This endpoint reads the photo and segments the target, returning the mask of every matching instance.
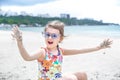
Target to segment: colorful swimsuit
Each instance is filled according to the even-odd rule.
[[[49,52],[45,47],[45,51],[46,51],[44,60],[40,61],[38,58],[38,67],[39,71],[38,76],[38,80],[56,80],[62,77],[61,68],[62,64],[61,66],[63,57],[62,54],[62,49],[61,51],[58,47],[58,54],[56,55],[51,54],[53,53],[49,53]]]

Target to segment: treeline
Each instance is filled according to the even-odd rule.
[[[112,25],[110,24],[114,25],[118,25],[119,24],[109,23],[103,23],[102,19],[101,21],[99,21],[92,19],[82,19],[70,18],[66,18],[52,17],[48,18],[35,16],[26,16],[20,15],[18,16],[0,16],[0,24],[3,24],[1,23],[6,24],[18,24],[18,25],[22,24],[26,25],[37,26],[38,24],[42,26],[44,25],[49,21],[54,20],[58,20],[62,21],[67,25]]]

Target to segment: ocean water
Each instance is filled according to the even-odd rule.
[[[116,26],[110,25],[112,26],[72,26],[72,28],[70,27],[68,27],[64,30],[66,30],[66,34],[70,33],[71,34],[80,35],[87,36],[100,37],[102,36],[107,37],[114,38],[112,37],[116,38],[120,38],[120,26]]]
[[[102,26],[65,26],[65,34],[66,36],[71,35],[86,36],[101,37],[102,36],[112,38],[120,38],[120,26],[111,25],[107,26],[109,25],[106,25]],[[29,31],[36,32],[40,33],[44,31],[44,27],[21,27],[20,30],[25,31]],[[0,26],[0,30],[9,31],[11,30],[11,28],[1,27]]]

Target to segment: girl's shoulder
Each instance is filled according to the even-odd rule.
[[[40,62],[45,58],[46,52],[45,48],[41,47],[40,50],[40,55],[41,55],[37,60]]]
[[[63,55],[64,52],[64,49],[60,47],[59,48]]]

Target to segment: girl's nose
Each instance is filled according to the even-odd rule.
[[[47,38],[52,39],[52,37],[50,36]]]

